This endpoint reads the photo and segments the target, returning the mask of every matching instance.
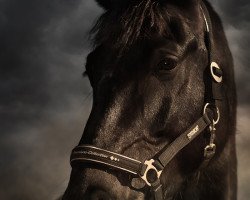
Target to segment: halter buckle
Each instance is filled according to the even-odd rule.
[[[221,83],[223,79],[223,77],[221,73],[221,72],[222,72],[219,66],[216,62],[212,62],[210,66],[210,71],[213,78],[217,83]],[[216,70],[218,70],[220,73],[218,74],[216,74]]]
[[[216,119],[217,120],[213,119],[213,125],[215,126],[220,120],[220,111],[218,107],[217,106],[210,103],[206,103],[205,107],[204,105],[203,113],[206,114],[207,113],[207,109],[210,108],[214,111],[214,113],[218,114],[217,115]]]
[[[156,182],[158,179],[159,181],[160,175],[161,177],[162,170],[157,170],[157,168],[152,164],[156,161],[153,159],[149,160],[146,160],[144,163],[144,164],[146,167],[144,174],[141,177],[145,182],[148,186],[152,186],[152,184]]]

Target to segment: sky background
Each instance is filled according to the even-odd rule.
[[[68,183],[70,171],[69,157],[72,149],[78,142],[91,108],[91,89],[87,79],[81,75],[84,70],[85,58],[91,48],[87,35],[88,31],[102,11],[93,0],[12,0],[0,0],[0,159],[0,200],[53,200],[62,194]],[[229,43],[234,57],[238,95],[238,119],[237,132],[239,184],[239,200],[250,200],[250,133],[250,64],[249,56],[250,44],[250,0],[209,0],[221,16]]]

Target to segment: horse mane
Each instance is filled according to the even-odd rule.
[[[108,10],[100,17],[94,27],[92,28],[91,33],[94,45],[109,44],[119,52],[119,55],[121,55],[139,40],[142,40],[148,38],[152,38],[156,34],[164,37],[170,34],[170,31],[167,23],[170,19],[169,15],[166,10],[162,8],[162,7],[158,1],[150,0],[139,1],[141,2],[136,1],[128,5],[125,7],[121,7],[116,9]]]

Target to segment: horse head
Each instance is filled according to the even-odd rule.
[[[235,93],[232,64],[232,59],[219,18],[208,4],[197,0],[138,0],[134,1],[98,0],[97,2],[106,10],[92,30],[95,45],[93,51],[87,56],[86,73],[93,89],[93,103],[92,110],[79,145],[86,146],[82,151],[86,156],[95,157],[99,156],[102,161],[109,152],[112,162],[123,158],[122,156],[143,162],[163,152],[188,130],[188,137],[199,133],[196,138],[178,150],[167,164],[162,167],[159,178],[164,199],[201,199],[224,199],[229,189],[234,190],[235,174],[235,157],[234,140],[235,118]],[[84,164],[74,164],[69,185],[64,195],[63,200],[99,199],[150,199],[154,197],[143,180],[127,172],[121,171],[111,164],[107,167],[104,160],[97,165],[98,159],[94,162],[89,161]],[[215,130],[215,119],[207,119],[210,123],[200,131],[198,126],[189,129],[207,110],[203,108],[213,94],[213,85],[215,81],[210,75],[210,64],[211,58],[216,62],[217,78],[221,77],[223,71],[223,101],[219,101],[215,107],[219,112],[215,118],[221,118],[216,127],[216,153],[205,168],[199,168],[204,160],[204,149],[209,143],[211,132]],[[231,174],[232,181],[228,183],[227,174]],[[228,169],[231,162],[232,169]],[[224,192],[221,191],[224,186]]]

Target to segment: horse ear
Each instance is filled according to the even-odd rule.
[[[97,3],[102,7],[107,10],[109,10],[116,7],[123,5],[127,5],[134,2],[143,1],[141,0],[96,0]],[[193,5],[199,1],[200,0],[154,0],[161,3],[165,3],[170,2],[174,3],[180,6],[182,6]]]
[[[195,5],[201,0],[158,0],[159,2],[164,4],[165,3],[171,3],[179,6],[184,7]]]
[[[96,0],[97,3],[102,7],[107,10],[110,10],[114,8],[121,7],[125,7],[131,4],[133,4],[137,3],[141,1],[144,1],[142,0]],[[153,0],[156,1],[160,1],[158,0]]]
[[[102,7],[107,10],[109,10],[116,6],[116,5],[120,3],[119,0],[96,0],[97,3]]]

